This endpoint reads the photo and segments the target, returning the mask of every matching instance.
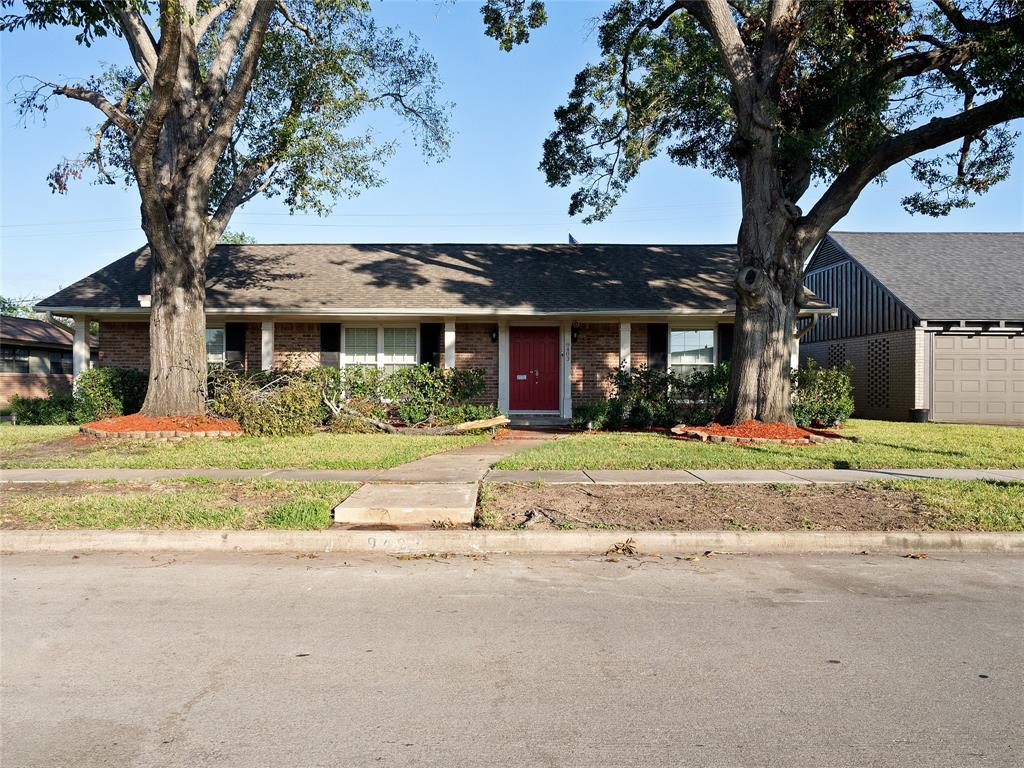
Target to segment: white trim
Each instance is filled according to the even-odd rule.
[[[500,412],[504,414],[510,413],[509,406],[510,371],[509,364],[509,324],[507,320],[501,320],[498,324],[498,398],[497,406]]]
[[[620,357],[620,367],[630,371],[631,367],[631,324],[629,321],[619,322],[619,327],[620,349],[619,353]]]
[[[561,311],[538,310],[527,306],[494,308],[451,308],[447,309],[429,308],[386,307],[364,308],[318,308],[290,307],[270,308],[257,306],[245,307],[207,308],[207,315],[246,315],[265,316],[270,315],[280,318],[288,316],[317,317],[336,319],[347,316],[420,316],[426,318],[437,318],[450,317],[450,312],[454,310],[461,316],[484,317],[562,317],[570,314],[574,317],[605,317],[609,316],[645,318],[656,317],[735,317],[735,309],[712,310],[683,308],[650,310],[625,308]],[[38,311],[48,311],[55,314],[68,315],[87,313],[94,315],[127,315],[146,316],[150,313],[139,308],[106,308],[91,306],[69,306],[63,307],[37,306]],[[818,309],[803,309],[797,316],[806,317],[816,314],[834,317],[839,311],[833,308]]]
[[[275,324],[274,321],[264,321],[261,326],[261,369],[265,371],[273,370]]]
[[[73,375],[76,378],[89,367],[90,355],[90,349],[88,339],[89,317],[85,315],[75,315],[74,322],[73,359],[72,363]]]
[[[454,369],[456,365],[456,326],[454,318],[445,318],[444,327],[444,367]]]
[[[560,335],[561,344],[560,389],[560,417],[567,419],[572,419],[572,388],[571,384],[572,364],[572,320],[566,319],[562,321]]]

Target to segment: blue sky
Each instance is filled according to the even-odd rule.
[[[385,170],[390,183],[354,199],[340,199],[331,217],[291,216],[274,200],[255,200],[238,213],[231,224],[266,242],[565,242],[569,231],[581,242],[734,242],[739,219],[739,195],[736,185],[658,158],[648,163],[611,218],[590,227],[566,215],[568,190],[548,188],[538,167],[543,139],[553,127],[552,110],[561,103],[578,69],[597,56],[592,21],[607,4],[587,2],[549,2],[549,26],[534,34],[531,44],[504,54],[483,34],[478,1],[458,3],[390,2],[375,7],[379,20],[416,33],[438,61],[446,99],[455,103],[452,155],[442,164],[427,164],[408,141]],[[121,39],[106,39],[89,48],[77,46],[68,30],[6,34],[0,40],[4,105],[1,124],[2,164],[0,293],[9,296],[43,296],[78,279],[143,243],[136,191],[79,182],[67,196],[52,195],[45,176],[62,157],[76,155],[88,146],[86,130],[98,121],[91,106],[69,102],[56,104],[46,119],[21,123],[11,101],[23,74],[51,80],[84,78],[101,62],[127,62],[127,52]],[[912,186],[904,169],[894,171],[885,185],[870,187],[838,228],[856,230],[1000,231],[1024,229],[1024,152],[1019,152],[1012,177],[980,200],[976,207],[941,219],[912,216],[900,209],[899,200]],[[395,123],[383,115],[374,121],[383,136],[394,135]]]

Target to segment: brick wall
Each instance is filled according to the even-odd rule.
[[[276,323],[274,334],[274,356],[273,367],[279,369],[304,370],[319,366],[320,330],[318,323]]]
[[[245,342],[244,359],[243,363],[246,370],[251,371],[260,370],[262,358],[262,327],[261,323],[247,323],[245,331]]]
[[[0,407],[6,407],[12,395],[17,395],[28,398],[35,397],[45,397],[50,389],[68,391],[72,388],[73,377],[69,374],[16,373],[3,371],[0,375]]]
[[[613,387],[610,377],[618,368],[620,348],[619,327],[618,323],[577,324],[578,335],[577,340],[572,346],[572,362],[571,381],[573,402],[578,403],[607,397],[611,395]]]
[[[649,363],[648,350],[649,352],[648,341],[649,337],[647,324],[641,324],[636,323],[631,324],[630,335],[630,345],[631,367],[647,367]]]
[[[823,367],[834,366],[848,360],[854,365],[852,378],[855,404],[855,417],[904,421],[909,419],[911,409],[922,406],[917,404],[924,398],[924,383],[918,381],[917,371],[925,366],[922,357],[923,345],[919,343],[915,328],[887,333],[800,345],[800,357],[801,363],[812,357]]]
[[[100,321],[99,326],[99,367],[116,367],[149,369],[149,322],[118,322]]]
[[[491,333],[497,331],[497,324],[478,323],[480,324],[456,324],[455,361],[456,368],[482,368],[485,372],[485,387],[482,396],[473,402],[488,404],[496,403],[498,395],[498,346],[491,338]]]

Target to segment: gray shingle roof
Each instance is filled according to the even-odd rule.
[[[279,244],[275,245],[217,245],[207,266],[207,309],[244,308],[265,310],[357,310],[397,308],[433,312],[466,310],[525,309],[543,312],[651,311],[732,311],[736,250],[735,245],[679,245]],[[143,247],[38,303],[43,308],[139,309],[138,295],[150,293],[149,251]]]
[[[888,233],[832,232],[829,236],[920,318],[926,320],[1024,320],[1024,233]]]
[[[65,326],[39,319],[18,317],[3,314],[0,318],[0,340],[25,345],[36,344],[71,348],[74,340],[74,333]]]

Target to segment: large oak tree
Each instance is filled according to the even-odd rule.
[[[598,28],[602,59],[579,72],[565,104],[555,112],[557,127],[545,143],[541,166],[551,186],[574,186],[569,213],[588,212],[588,221],[606,217],[645,161],[662,152],[679,165],[701,168],[739,182],[743,204],[738,239],[736,328],[729,396],[719,419],[731,423],[750,419],[791,421],[789,363],[797,317],[805,301],[802,268],[813,247],[846,214],[868,184],[884,180],[887,170],[906,162],[921,187],[901,201],[909,211],[938,216],[974,203],[971,199],[1008,175],[1016,136],[1004,124],[1024,115],[1024,9],[1020,0],[956,0],[848,2],[833,0],[618,0],[605,13]],[[546,21],[541,0],[488,0],[483,9],[487,33],[508,51]]]
[[[388,107],[404,118],[427,156],[444,155],[448,144],[448,105],[437,102],[438,81],[434,59],[420,50],[416,40],[375,24],[366,0],[109,0],[84,3],[53,0],[2,1],[1,30],[56,26],[75,27],[80,45],[109,34],[123,37],[132,65],[105,67],[83,82],[33,82],[20,97],[23,112],[46,111],[56,98],[87,102],[103,114],[91,147],[81,156],[61,162],[49,177],[54,191],[65,192],[70,181],[91,169],[101,182],[133,184],[141,197],[141,222],[151,250],[150,381],[143,412],[151,416],[201,414],[206,408],[205,263],[237,208],[258,195],[280,195],[289,209],[328,213],[337,198],[381,183],[380,166],[395,149],[394,140],[379,140],[366,125],[366,112]]]

